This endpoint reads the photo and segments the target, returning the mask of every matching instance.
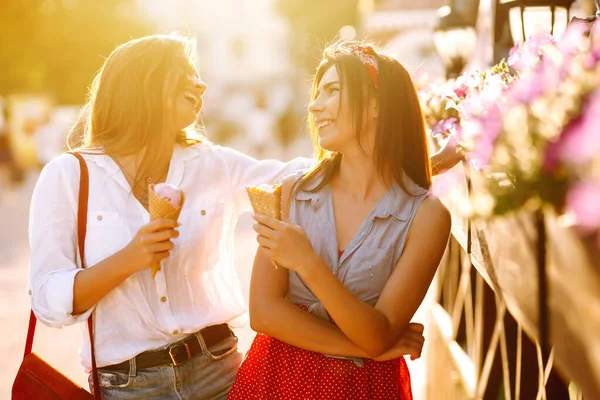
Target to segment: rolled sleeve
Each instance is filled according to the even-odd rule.
[[[30,275],[29,286],[31,293],[31,306],[37,318],[43,323],[52,327],[62,327],[84,321],[93,309],[76,316],[72,316],[74,282],[76,274],[82,270],[78,264],[77,233],[77,216],[79,181],[80,172],[77,159],[71,155],[65,154],[50,162],[42,171],[34,190],[30,210],[29,232],[30,248]]]
[[[235,150],[228,148],[218,146],[218,150],[227,164],[231,175],[231,181],[234,193],[236,205],[239,213],[247,211],[251,211],[251,205],[248,199],[245,187],[249,185],[272,184],[278,183],[285,177],[298,171],[308,169],[316,165],[313,159],[298,157],[286,163],[278,160],[258,160]]]
[[[75,275],[83,269],[73,269],[65,271],[61,271],[53,274],[40,280],[38,286],[32,289],[31,305],[37,319],[46,325],[51,327],[60,328],[87,320],[94,308],[92,308],[81,314],[74,316],[72,315],[73,307],[73,293]]]

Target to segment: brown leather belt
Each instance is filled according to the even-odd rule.
[[[203,351],[198,338],[194,335],[190,335],[185,340],[175,343],[164,350],[158,351],[150,351],[139,354],[135,357],[136,369],[145,369],[167,365],[179,365],[189,360]],[[205,347],[209,348],[216,344],[233,335],[227,324],[220,324],[207,327],[199,332],[207,346]],[[121,363],[103,367],[99,369],[129,371],[130,367],[129,359]]]

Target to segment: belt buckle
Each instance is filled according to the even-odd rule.
[[[180,365],[189,360],[192,358],[191,352],[189,346],[187,342],[184,342],[184,343],[173,346],[172,346],[168,349],[168,353],[174,365],[176,366]],[[173,350],[179,347],[184,345],[187,355],[187,359],[180,362],[177,361],[173,352]]]

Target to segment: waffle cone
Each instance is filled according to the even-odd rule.
[[[150,221],[162,218],[169,218],[177,220],[181,212],[185,199],[183,191],[181,191],[182,195],[182,200],[180,206],[176,208],[171,205],[168,201],[157,196],[154,191],[154,184],[150,184],[148,189],[149,201],[149,207]],[[160,268],[159,264],[151,266],[152,278],[154,279],[156,274]]]
[[[262,214],[280,219],[281,219],[281,183],[273,186],[271,191],[268,191],[263,188],[255,186],[247,186],[246,189],[255,214]]]

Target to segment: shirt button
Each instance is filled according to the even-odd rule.
[[[373,276],[373,274],[370,274],[371,279]]]
[[[206,215],[206,211],[204,210],[202,210],[201,213],[201,215],[204,215],[202,216]]]
[[[97,218],[98,221],[101,221],[103,219],[102,215],[98,215]]]
[[[166,302],[167,300],[166,296],[162,296],[160,300],[162,301],[160,302]]]
[[[176,335],[180,332],[178,330],[174,330],[173,333],[175,335]]]
[[[28,292],[29,295],[32,295],[32,291],[30,289]]]

